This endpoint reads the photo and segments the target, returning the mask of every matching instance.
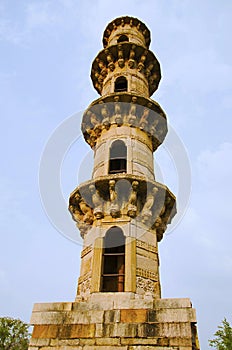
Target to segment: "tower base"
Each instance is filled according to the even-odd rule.
[[[85,301],[50,303],[35,304],[32,314],[31,323],[34,327],[30,343],[29,350],[112,350],[114,349],[123,350],[147,350],[151,349],[162,350],[199,350],[196,323],[196,314],[189,299],[139,299],[135,293],[119,292],[118,293],[94,293]]]

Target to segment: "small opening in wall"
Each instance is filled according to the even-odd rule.
[[[125,263],[125,238],[122,231],[119,227],[113,227],[108,230],[104,239],[103,263],[102,284],[102,292],[124,292]]]
[[[120,140],[117,140],[112,143],[110,150],[109,170],[109,174],[122,173],[124,172],[125,174],[127,171],[127,148],[124,142]]]
[[[117,43],[125,42],[129,42],[129,40],[128,36],[124,35],[122,35],[118,38]]]
[[[121,76],[117,78],[115,82],[115,87],[114,91],[117,92],[127,91],[128,88],[128,84],[127,79],[123,76]]]

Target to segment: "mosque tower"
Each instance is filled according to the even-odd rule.
[[[92,65],[91,76],[94,87],[101,97],[92,102],[84,113],[82,121],[82,131],[84,138],[94,153],[94,165],[91,179],[79,185],[70,195],[69,209],[83,239],[80,274],[75,302],[63,303],[35,304],[31,322],[34,326],[33,333],[29,349],[33,350],[46,349],[94,349],[146,349],[155,348],[159,350],[175,349],[198,350],[195,310],[188,299],[162,299],[160,286],[158,244],[176,212],[176,198],[167,187],[155,180],[153,153],[162,143],[167,133],[167,123],[166,116],[160,105],[149,97],[157,90],[161,78],[160,65],[153,52],[149,50],[150,40],[150,32],[146,25],[136,18],[126,16],[115,19],[106,28],[103,35],[103,50],[99,52]]]

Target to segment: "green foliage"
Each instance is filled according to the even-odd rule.
[[[0,319],[0,350],[27,350],[28,348],[29,340],[29,336],[30,336],[28,331],[29,325],[26,324],[20,320],[7,317],[3,317],[1,318]]]
[[[209,344],[211,347],[215,347],[218,350],[232,350],[232,328],[226,318],[224,318],[223,322],[222,320],[222,325],[218,326],[218,330],[216,331],[214,335],[216,337],[212,340],[209,340]]]

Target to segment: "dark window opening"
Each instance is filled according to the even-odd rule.
[[[115,82],[115,87],[114,91],[116,92],[120,92],[127,91],[128,85],[127,79],[123,76],[119,77],[118,77]]]
[[[119,140],[115,141],[114,141],[110,149],[110,154],[109,169],[109,173],[112,174],[118,173],[122,173],[127,171],[127,150],[126,146],[123,141]]]
[[[128,36],[124,35],[122,35],[118,38],[117,43],[124,42],[129,42],[129,40]]]
[[[102,292],[124,292],[125,267],[125,238],[121,229],[117,227],[114,227],[107,231],[104,241],[103,262],[102,285]]]

